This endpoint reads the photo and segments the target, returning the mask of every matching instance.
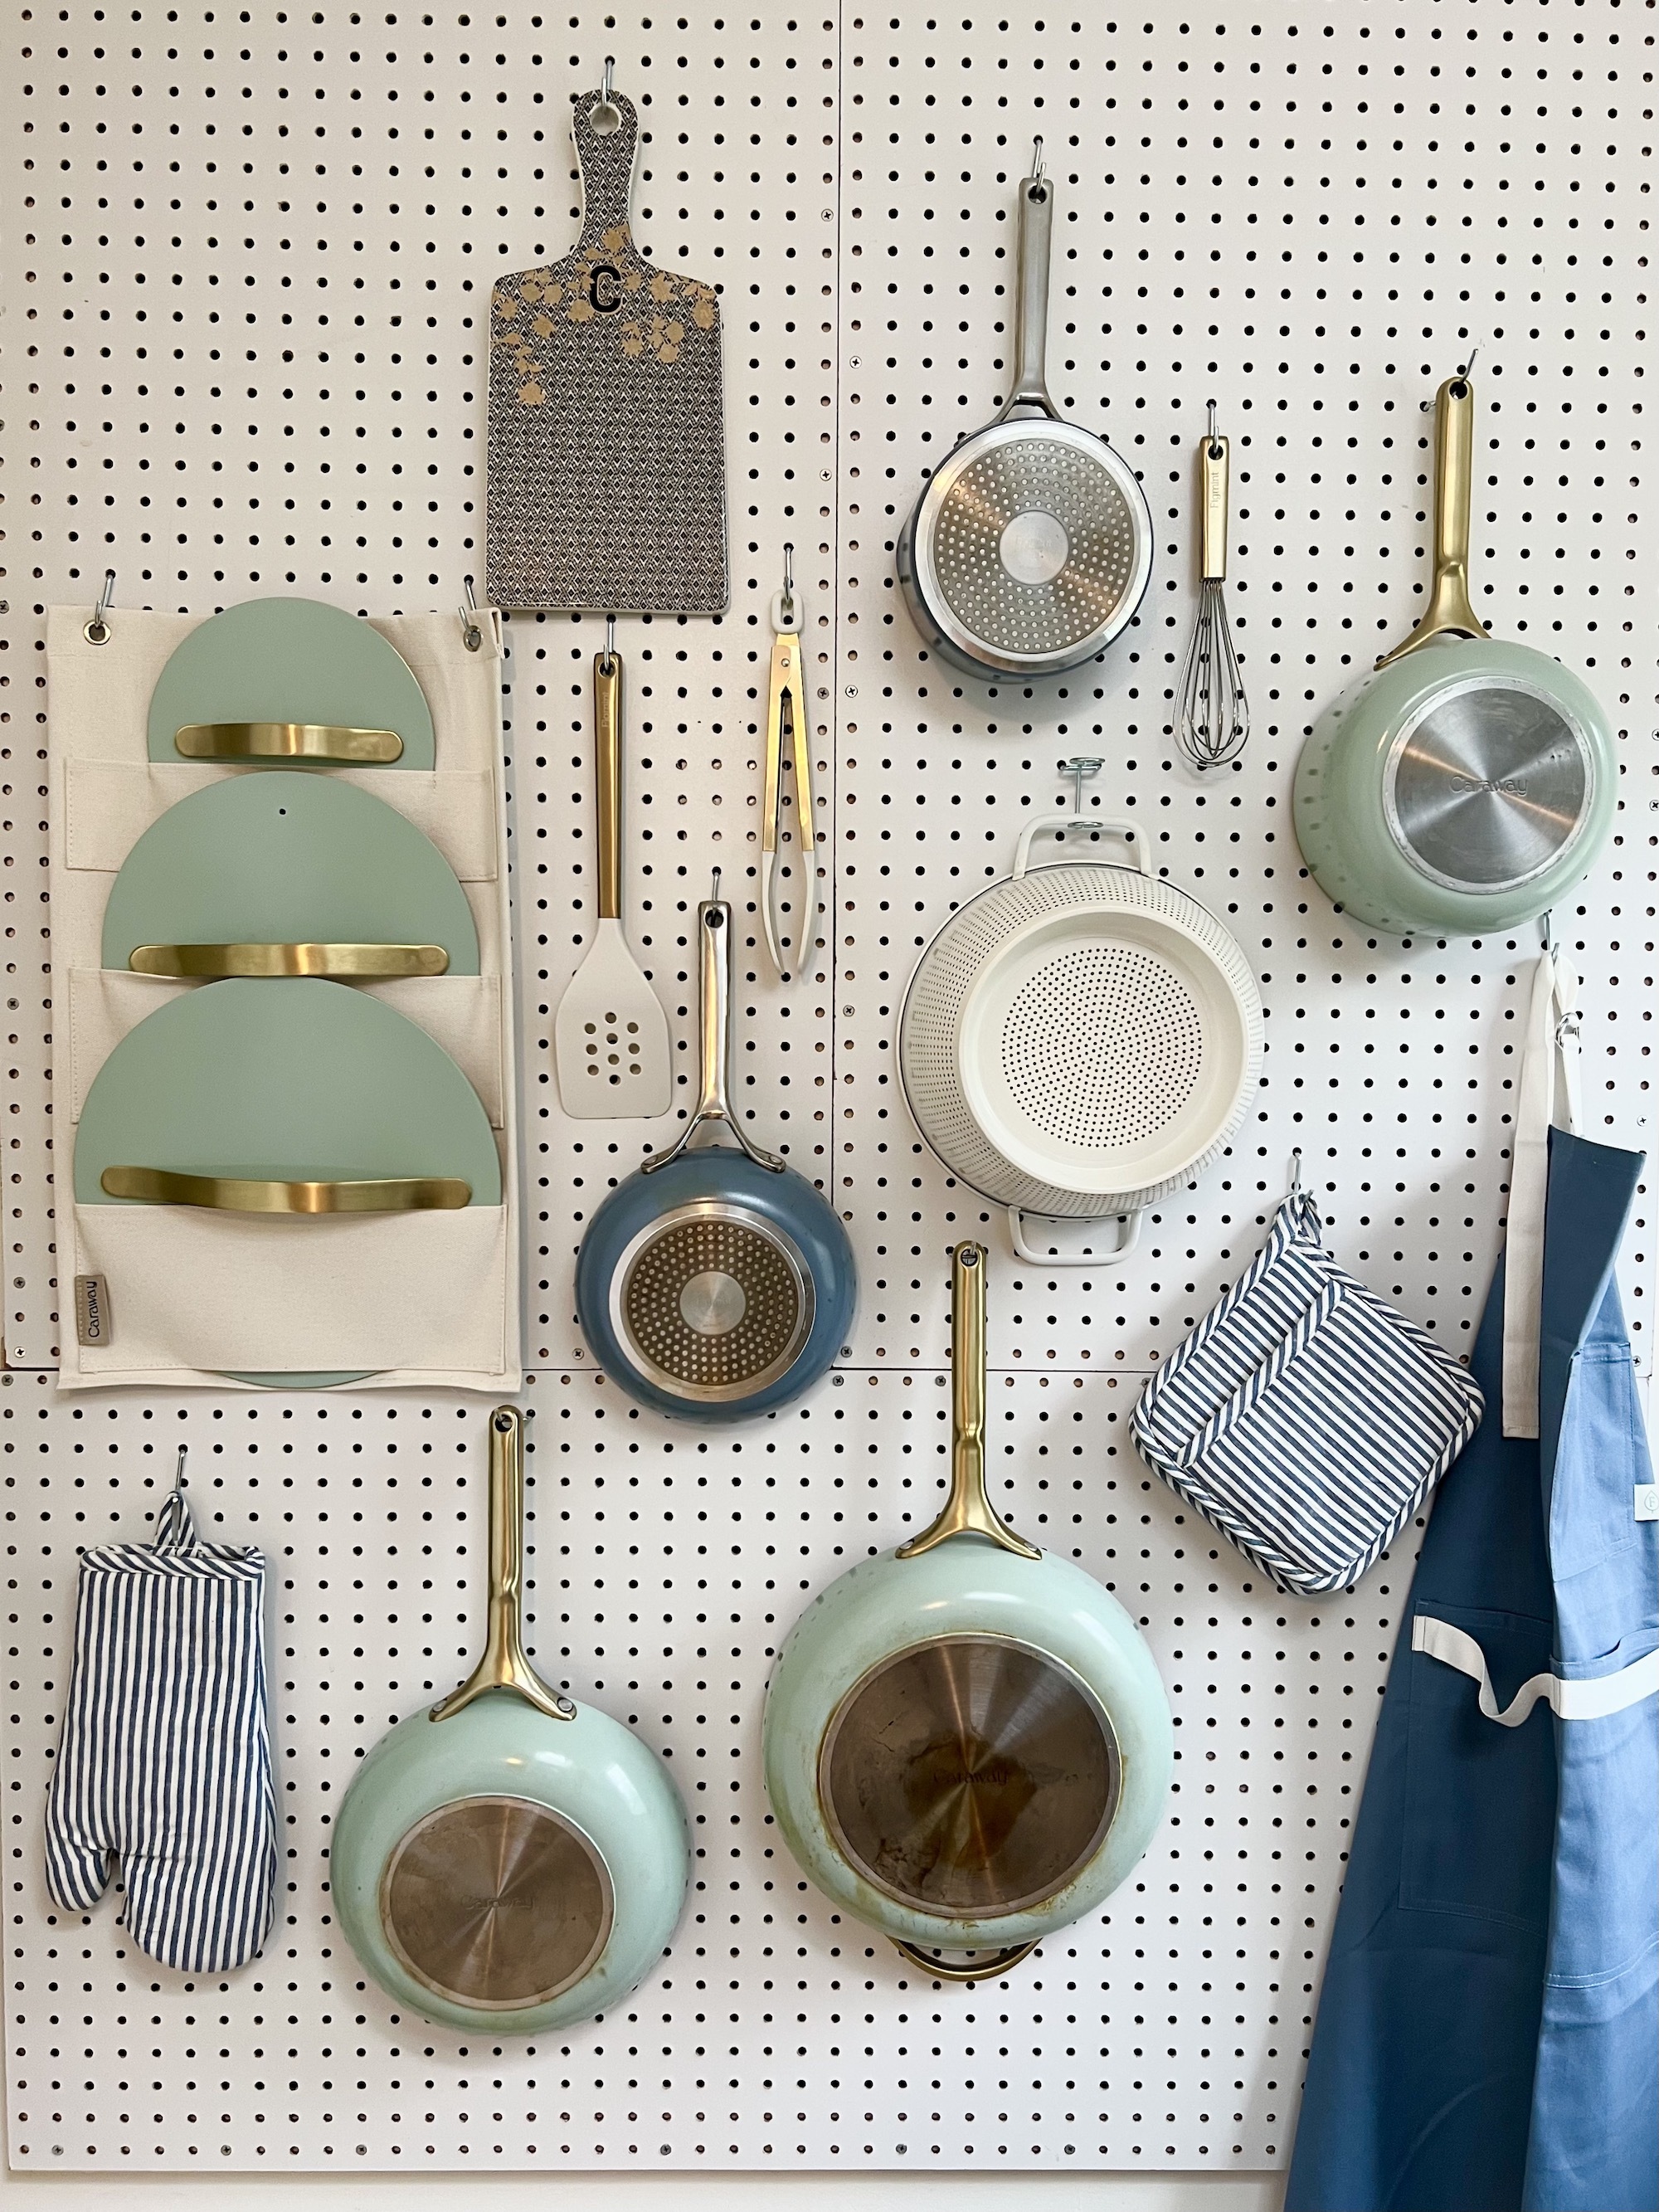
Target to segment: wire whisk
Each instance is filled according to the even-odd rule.
[[[1227,617],[1224,599],[1229,501],[1229,441],[1216,434],[1214,402],[1208,405],[1208,428],[1199,446],[1201,507],[1201,571],[1198,613],[1181,681],[1181,705],[1176,730],[1185,756],[1199,769],[1225,764],[1241,753],[1249,733],[1249,708]]]

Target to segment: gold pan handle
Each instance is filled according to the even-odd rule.
[[[989,1502],[984,1473],[984,1435],[986,1401],[985,1282],[986,1248],[968,1241],[955,1248],[953,1259],[952,1361],[953,1414],[951,1490],[942,1513],[930,1528],[896,1550],[898,1559],[916,1557],[956,1534],[978,1534],[1024,1559],[1040,1559],[1041,1552],[1009,1529]]]

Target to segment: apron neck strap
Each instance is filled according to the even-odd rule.
[[[1577,975],[1547,940],[1534,968],[1523,1047],[1513,1146],[1504,1279],[1502,1432],[1507,1437],[1535,1437],[1539,1435],[1538,1392],[1539,1344],[1550,1127],[1576,1132],[1579,1117]]]

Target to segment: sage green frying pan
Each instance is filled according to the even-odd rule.
[[[1604,709],[1582,679],[1542,650],[1489,638],[1468,598],[1468,568],[1474,422],[1474,385],[1465,373],[1444,382],[1437,393],[1433,585],[1429,609],[1411,636],[1322,714],[1300,757],[1293,793],[1296,834],[1308,866],[1329,896],[1361,921],[1395,935],[1468,936],[1507,930],[1538,916],[1592,868],[1612,828],[1618,775],[1613,733]]]
[[[787,1638],[768,1690],[763,1725],[764,1774],[774,1814],[798,1864],[836,1906],[885,1933],[911,1964],[934,1978],[969,1982],[1007,1972],[1049,1933],[1097,1909],[1134,1868],[1161,1820],[1173,1765],[1173,1724],[1155,1662],[1124,1607],[1073,1561],[1042,1553],[1009,1530],[991,1506],[985,1485],[984,1247],[964,1243],[954,1253],[951,1493],[935,1524],[899,1548],[862,1560],[817,1596]],[[929,1955],[936,1950],[977,1954],[959,1965]]]
[[[685,1814],[659,1759],[623,1724],[548,1687],[526,1657],[522,1645],[522,1414],[504,1405],[491,1414],[488,1643],[470,1680],[437,1705],[400,1722],[364,1759],[338,1812],[330,1851],[331,1890],[342,1929],[368,1972],[398,2004],[465,2030],[525,2036],[591,2017],[625,1996],[658,1961],[677,1924],[689,1880]]]

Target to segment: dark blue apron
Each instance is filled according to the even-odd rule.
[[[1613,1267],[1642,1158],[1551,1132],[1541,1301],[1538,1438],[1504,1437],[1499,1420],[1504,1271],[1500,1261],[1473,1359],[1489,1413],[1435,1503],[1389,1680],[1323,1982],[1285,2212],[1651,2212],[1659,2203],[1659,1697],[1642,1694],[1659,1636],[1659,1522],[1636,1518],[1637,1493],[1653,1476]],[[1595,1717],[1554,1717],[1549,1701],[1568,1711],[1610,1707]],[[1522,1688],[1546,1692],[1518,1719]]]

